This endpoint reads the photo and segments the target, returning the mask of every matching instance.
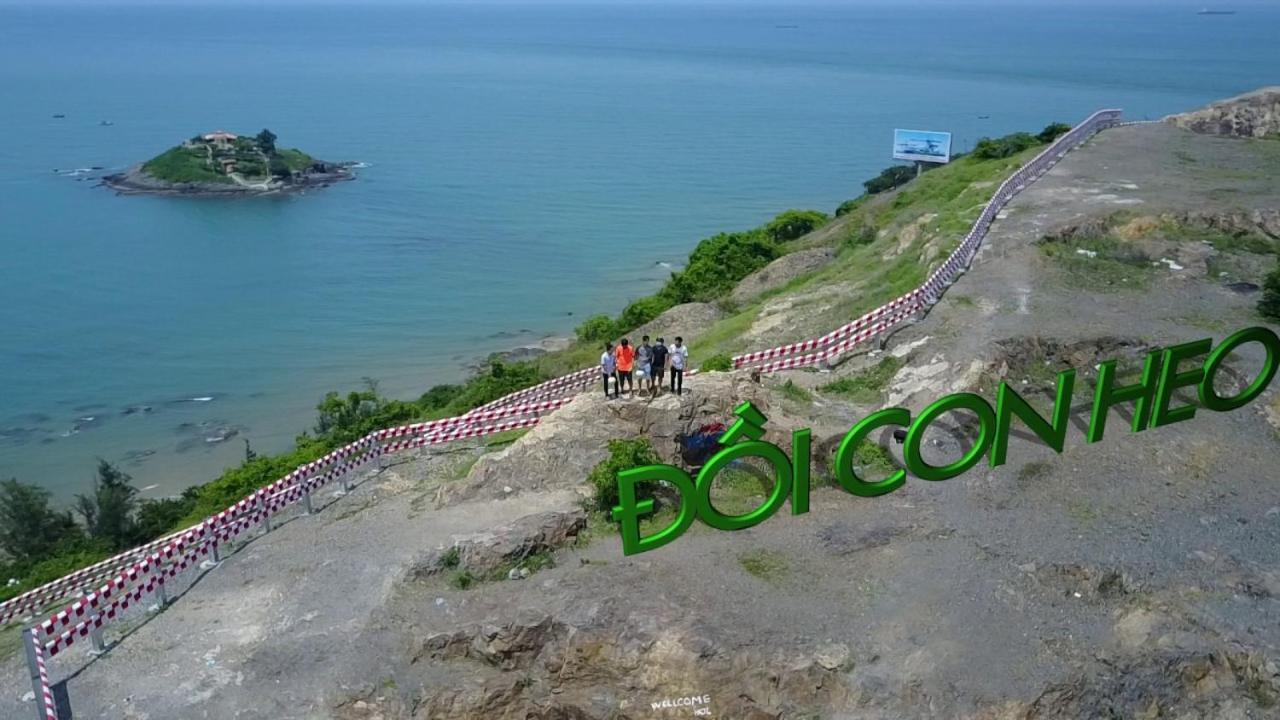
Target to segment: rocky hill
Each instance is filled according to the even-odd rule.
[[[1268,87],[1213,104],[1203,109],[1168,117],[1166,121],[1199,133],[1237,137],[1280,139],[1280,87]]]
[[[1008,205],[973,264],[925,319],[830,369],[753,378],[749,372],[697,374],[682,397],[609,401],[596,393],[581,396],[515,441],[456,445],[411,455],[365,477],[355,493],[247,543],[163,613],[140,619],[124,641],[96,661],[59,658],[77,716],[100,718],[250,718],[607,720],[708,717],[747,720],[819,718],[1029,720],[1090,718],[1273,719],[1280,711],[1280,388],[1239,410],[1131,434],[1115,415],[1102,443],[1085,444],[1088,394],[1080,390],[1064,452],[1058,456],[1025,432],[1014,432],[1007,464],[939,483],[916,481],[881,499],[858,498],[830,486],[815,488],[808,515],[779,514],[756,528],[728,534],[696,525],[677,541],[652,553],[623,557],[616,531],[592,506],[587,477],[615,438],[647,438],[663,461],[676,460],[674,438],[751,400],[769,416],[767,439],[784,444],[791,429],[813,428],[815,481],[822,484],[834,447],[853,423],[878,408],[899,405],[916,413],[946,392],[969,390],[989,397],[1000,379],[1039,399],[1050,392],[1056,371],[1074,366],[1086,391],[1102,360],[1118,359],[1128,380],[1145,350],[1266,323],[1254,313],[1259,281],[1280,254],[1280,142],[1206,137],[1169,123],[1110,129],[1073,153]],[[974,164],[932,172],[839,218],[739,285],[732,302],[667,311],[699,326],[694,353],[758,348],[824,331],[893,296],[896,271],[910,275],[945,254],[994,183]],[[955,458],[967,440],[964,417],[940,423],[924,442],[930,463]],[[22,664],[15,658],[4,673],[0,709],[5,717],[30,713]],[[715,489],[714,503],[730,512],[753,508],[765,489],[736,476]],[[904,460],[892,437],[877,435],[878,449],[859,461],[871,477]],[[1255,346],[1234,358],[1223,376],[1238,386],[1263,362]]]

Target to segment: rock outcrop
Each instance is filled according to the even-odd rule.
[[[772,401],[768,389],[752,381],[747,373],[702,373],[686,379],[684,396],[665,393],[656,399],[639,398],[615,400],[605,398],[602,392],[587,392],[547,418],[504,451],[481,457],[466,479],[441,486],[435,499],[440,506],[476,499],[501,499],[522,492],[570,488],[586,494],[585,480],[592,468],[607,456],[609,439],[647,437],[664,462],[677,462],[679,453],[674,437],[710,422],[726,422],[733,417],[733,408],[748,398],[769,417],[769,436],[786,446],[790,431],[803,425],[800,420],[787,417]]]
[[[1198,133],[1224,136],[1257,138],[1280,137],[1280,87],[1269,87],[1215,103],[1199,110],[1167,117],[1165,121]]]
[[[746,303],[754,300],[766,292],[780,288],[796,278],[810,273],[830,263],[836,255],[835,248],[821,247],[790,253],[775,260],[765,267],[749,275],[739,282],[729,298],[736,303]]]

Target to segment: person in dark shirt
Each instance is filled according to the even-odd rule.
[[[650,353],[652,370],[650,377],[650,385],[652,397],[656,397],[661,394],[665,374],[664,370],[669,352],[668,348],[665,346],[663,338],[659,337],[656,343],[651,349]]]

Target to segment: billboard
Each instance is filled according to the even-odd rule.
[[[895,129],[894,134],[893,159],[938,163],[949,163],[951,149],[951,133],[939,132]]]

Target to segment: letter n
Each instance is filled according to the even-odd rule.
[[[1033,431],[1037,437],[1058,453],[1062,453],[1069,424],[1070,407],[1076,371],[1068,369],[1058,374],[1052,425],[1044,419],[1007,383],[1002,381],[997,394],[997,419],[995,436],[990,458],[992,468],[1005,464],[1012,421],[1014,414]]]

